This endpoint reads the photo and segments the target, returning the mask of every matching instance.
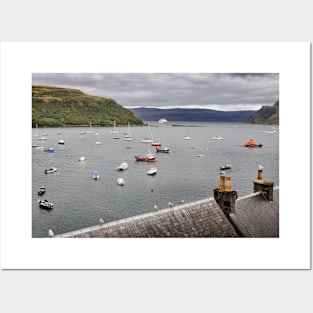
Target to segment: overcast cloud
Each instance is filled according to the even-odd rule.
[[[37,73],[32,76],[34,85],[44,85],[75,88],[91,95],[101,96],[114,99],[123,106],[128,107],[136,107],[140,106],[149,107],[169,108],[176,107],[186,107],[209,108],[219,110],[257,110],[263,105],[273,105],[279,98],[279,74],[275,73],[237,73],[233,74],[181,73],[174,74],[170,73],[132,74],[91,74]]]

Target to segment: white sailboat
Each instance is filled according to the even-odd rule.
[[[114,120],[114,125],[116,132],[114,133],[116,133],[114,137],[114,139],[120,139],[119,135],[119,131],[117,127],[116,126],[115,122]]]
[[[92,124],[90,121],[89,125],[90,125],[88,130],[86,131],[89,133],[93,133]]]
[[[141,140],[141,143],[153,143],[153,137],[148,123],[148,129],[150,137],[147,137]]]
[[[38,133],[38,124],[36,124],[36,131],[34,137],[38,137],[39,136]]]
[[[117,132],[116,126],[116,123],[114,119],[113,124],[114,124],[113,129],[112,129],[108,132],[115,133]]]
[[[131,141],[132,140],[132,136],[130,127],[130,123],[128,121],[128,133],[125,135],[124,140],[127,141]]]

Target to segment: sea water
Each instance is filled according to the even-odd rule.
[[[107,222],[153,211],[154,204],[160,209],[167,208],[169,201],[175,205],[182,202],[186,203],[206,198],[213,197],[213,189],[219,186],[220,165],[231,164],[232,168],[225,173],[232,177],[232,188],[237,191],[239,197],[253,192],[253,182],[257,177],[258,166],[263,165],[263,177],[272,181],[279,186],[279,129],[266,125],[219,123],[196,123],[192,122],[159,124],[156,122],[148,127],[131,127],[132,141],[125,141],[123,134],[128,132],[127,126],[118,128],[120,139],[114,139],[115,134],[108,127],[94,127],[92,132],[86,132],[90,128],[75,127],[63,128],[60,135],[57,128],[48,128],[47,140],[43,141],[37,140],[33,128],[33,144],[47,148],[54,147],[55,153],[48,153],[39,148],[32,148],[32,237],[47,237],[49,229],[53,229],[55,235],[90,226],[96,225],[100,216]],[[167,153],[156,153],[154,146],[140,141],[151,135],[171,150]],[[156,163],[137,162],[134,157],[146,155],[150,150],[157,158]],[[38,207],[38,199],[46,199],[55,204],[51,212]],[[239,146],[251,138],[263,144],[263,148],[247,148]],[[123,160],[130,166],[122,172],[116,169]],[[146,172],[152,167],[157,167],[157,175],[149,176]],[[42,185],[46,186],[46,193],[42,196],[38,196],[37,192]],[[51,167],[59,168],[56,173],[47,174],[43,171]],[[94,170],[99,171],[100,177],[97,181],[91,177]],[[117,186],[117,180],[121,176],[125,181],[125,186]],[[213,140],[212,137],[218,135],[224,140]],[[87,161],[79,161],[80,156],[86,156]],[[64,139],[65,145],[57,144],[60,139]],[[184,136],[189,136],[190,140],[184,140]],[[83,130],[86,135],[80,135]]]

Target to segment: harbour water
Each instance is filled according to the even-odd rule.
[[[123,133],[128,133],[128,127],[118,127],[120,139],[114,139],[115,134],[110,132],[111,128],[103,127],[94,127],[92,132],[87,132],[88,128],[75,127],[61,128],[61,135],[56,128],[48,128],[47,140],[37,140],[33,128],[33,144],[47,148],[54,147],[55,153],[49,153],[37,148],[32,148],[32,237],[47,237],[49,229],[53,229],[55,235],[95,225],[101,217],[107,222],[153,211],[154,204],[160,209],[168,207],[168,203],[190,202],[213,196],[213,189],[219,185],[220,165],[231,164],[232,168],[226,172],[232,179],[232,186],[238,193],[239,197],[251,193],[259,164],[263,166],[264,177],[279,185],[279,129],[273,132],[272,126],[264,125],[221,123],[185,123],[179,126],[171,126],[176,123],[160,124],[156,122],[151,124],[150,129],[155,139],[159,139],[162,144],[170,149],[170,153],[157,153],[150,143],[141,143],[142,139],[150,135],[147,127],[131,127],[132,141],[125,141]],[[146,155],[148,151],[153,152],[157,159],[155,163],[134,161],[136,155]],[[54,203],[54,208],[49,211],[39,208],[37,199],[46,199]],[[239,146],[251,138],[263,144],[263,148],[246,148]],[[122,172],[116,169],[123,160],[130,166]],[[152,167],[158,167],[157,175],[149,176],[146,172]],[[46,186],[46,193],[42,196],[38,196],[37,192],[42,185]],[[55,173],[45,174],[45,170],[53,166],[58,169]],[[97,181],[91,177],[94,170],[99,171],[100,177]],[[121,176],[125,181],[125,186],[117,186],[117,180]],[[213,140],[212,137],[218,135],[224,140]],[[80,156],[87,156],[87,161],[79,161]],[[60,139],[64,139],[64,145],[57,144]],[[184,140],[184,136],[189,136],[190,140]],[[39,128],[39,135],[45,130]],[[86,135],[80,135],[83,130]]]

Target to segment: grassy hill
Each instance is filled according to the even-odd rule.
[[[128,121],[132,125],[143,125],[143,122],[132,112],[118,104],[115,100],[102,97],[88,95],[78,90],[74,89],[44,86],[32,86],[32,125],[34,128],[37,123],[40,126],[65,126],[89,125],[90,121],[94,125],[106,126],[113,125],[113,121],[115,120],[117,125],[127,125]]]
[[[278,125],[279,123],[279,101],[277,101],[274,105],[270,106],[264,106],[250,117],[247,122],[250,123],[259,124],[263,124]]]

